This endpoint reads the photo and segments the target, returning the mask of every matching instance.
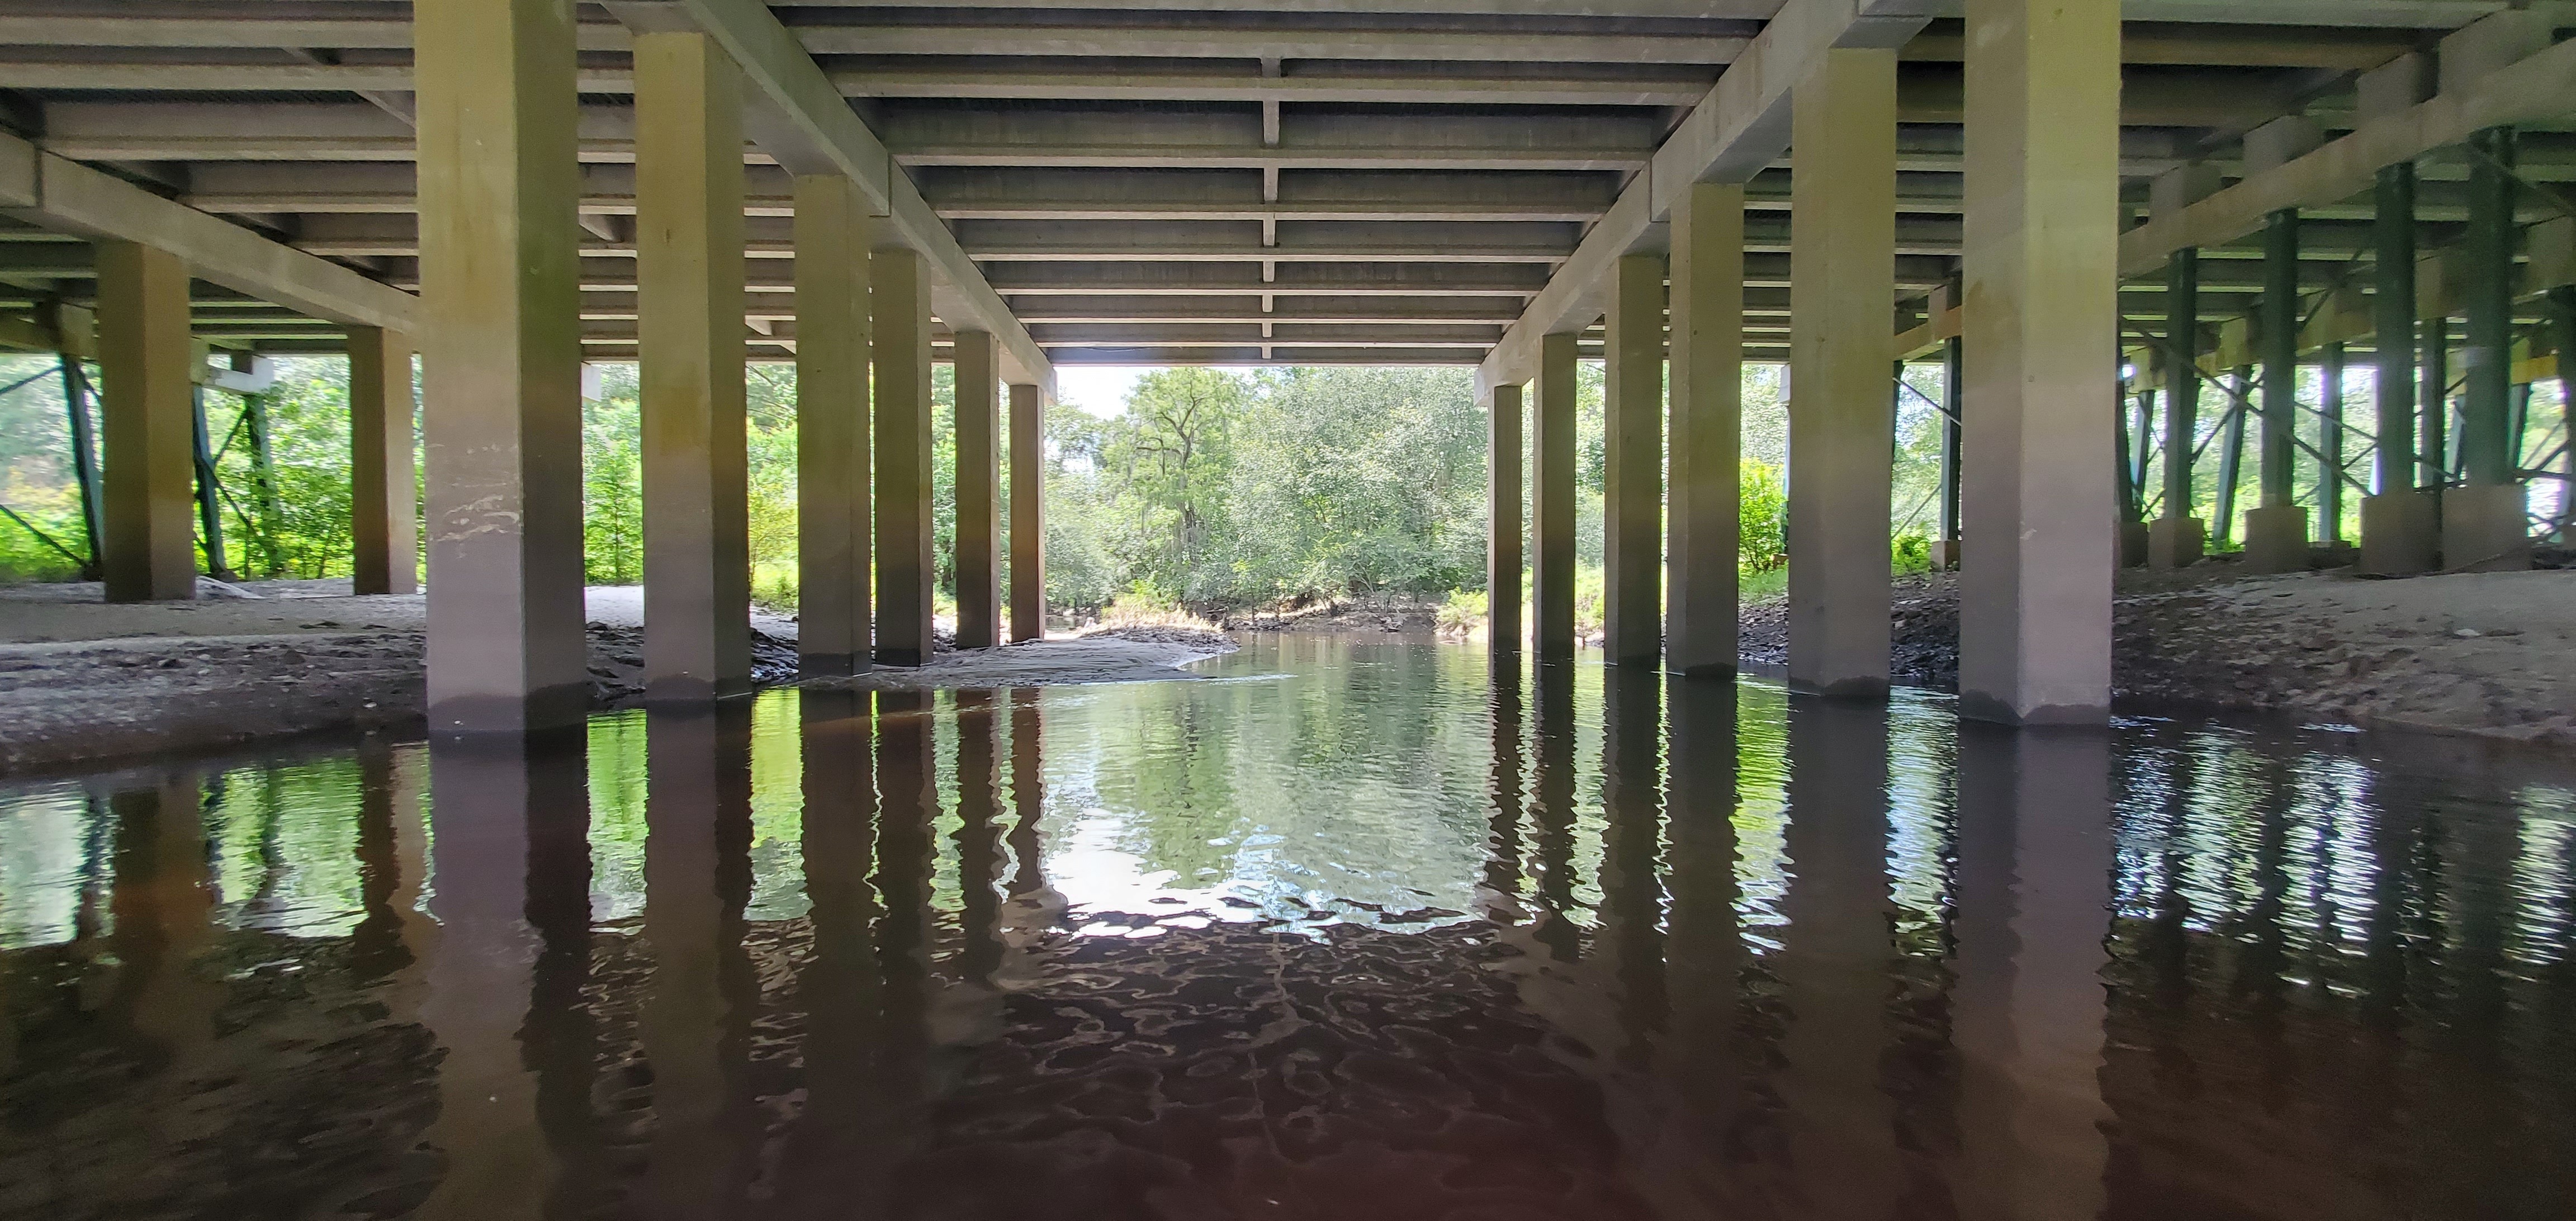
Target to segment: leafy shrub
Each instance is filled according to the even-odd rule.
[[[1769,572],[1786,566],[1786,506],[1785,489],[1778,466],[1749,457],[1741,462],[1739,567],[1751,572]]]

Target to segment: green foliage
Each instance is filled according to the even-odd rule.
[[[59,366],[51,356],[0,356],[0,387],[33,378],[0,398],[0,503],[77,555],[87,554],[60,381],[52,372]],[[78,576],[78,565],[47,545],[23,524],[0,517],[0,580],[67,580]]]
[[[1786,565],[1786,493],[1778,466],[1749,456],[1740,463],[1739,524],[1740,536],[1739,567],[1748,572],[1771,572]]]
[[[634,364],[601,365],[601,397],[583,404],[584,578],[594,585],[636,584],[643,579],[643,488],[638,370]],[[760,364],[746,369],[748,488],[747,521],[755,601],[780,609],[794,608],[797,549],[796,384],[792,365]]]
[[[211,387],[202,394],[222,492],[217,505],[224,536],[224,568],[244,577],[316,578],[348,575],[352,564],[351,460],[345,359],[335,357],[280,358],[277,382],[258,400],[271,456],[263,489],[252,401]],[[0,400],[0,504],[5,504],[75,554],[87,555],[59,366],[53,357],[0,357],[0,387],[30,379]],[[16,523],[0,522],[0,579],[70,579],[80,568]]]
[[[1444,634],[1464,634],[1483,624],[1489,612],[1489,596],[1487,590],[1451,590],[1436,613],[1435,629]]]
[[[640,418],[634,366],[624,365],[604,368],[602,397],[583,404],[584,528],[585,579],[592,584],[621,585],[638,583],[642,580],[643,542]]]
[[[1482,585],[1484,539],[1485,423],[1464,370],[1298,369],[1247,375],[1204,369],[1173,369],[1140,378],[1122,414],[1105,420],[1060,407],[1051,416],[1048,485],[1050,601],[1091,608],[1141,581],[1171,594],[1181,605],[1201,610],[1374,591],[1433,593]]]
[[[1907,575],[1928,572],[1931,568],[1928,538],[1918,529],[1894,536],[1891,541],[1891,568],[1894,575]]]

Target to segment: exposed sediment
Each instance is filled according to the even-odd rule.
[[[2245,577],[2224,564],[2179,573],[2123,572],[2115,606],[2114,699],[2135,704],[2270,712],[2368,728],[2397,728],[2576,746],[2576,571],[2543,571],[2368,580],[2340,572]],[[1958,679],[1958,577],[1946,574],[1900,579],[1894,586],[1891,668],[1897,680],[1954,690]],[[1749,663],[1779,666],[1786,658],[1785,603],[1775,600],[1748,606],[1741,655]]]
[[[200,602],[112,606],[99,604],[95,586],[18,587],[0,595],[0,772],[221,747],[321,731],[413,730],[424,720],[426,638],[420,597],[345,597],[346,582],[264,582],[242,587],[224,586]],[[1027,686],[1185,678],[1179,667],[1235,648],[1222,634],[1150,627],[972,653],[939,652],[930,667],[878,671],[843,684],[886,689]],[[587,663],[595,708],[628,707],[643,696],[641,600],[631,588],[591,590]],[[797,681],[793,621],[760,614],[751,633],[755,685],[773,686]]]

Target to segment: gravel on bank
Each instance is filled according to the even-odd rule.
[[[2576,747],[2576,571],[2441,575],[2397,580],[2367,580],[2342,571],[2247,577],[2220,563],[2176,573],[2123,572],[2114,606],[2114,698],[2132,704],[2272,712],[2361,727],[2398,728]],[[1959,608],[1955,573],[1897,579],[1892,589],[1891,671],[1899,681],[1952,690],[1957,687]],[[1746,663],[1776,667],[1786,661],[1785,601],[1775,599],[1747,606],[1740,655]]]

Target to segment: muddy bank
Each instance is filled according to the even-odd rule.
[[[225,747],[263,739],[334,730],[417,730],[424,721],[425,635],[415,629],[356,632],[321,630],[282,635],[160,636],[0,645],[0,771],[22,771],[63,763]],[[642,686],[641,628],[592,623],[587,629],[593,705],[606,710],[640,701]],[[755,683],[768,686],[794,679],[794,644],[754,634]]]
[[[1425,633],[1437,631],[1440,603],[1400,597],[1373,597],[1348,601],[1329,601],[1297,609],[1249,611],[1226,618],[1221,626],[1230,631],[1313,633]]]
[[[217,749],[292,735],[351,730],[418,731],[425,697],[425,609],[421,597],[349,597],[346,582],[282,581],[222,587],[194,603],[102,605],[96,584],[0,588],[0,773],[179,751]],[[1187,678],[1179,667],[1235,648],[1223,635],[1168,629],[1133,629],[975,653],[942,652],[922,670],[881,670],[854,685],[887,688],[996,687]],[[587,662],[594,708],[634,706],[644,694],[640,590],[605,588],[588,591]],[[766,687],[797,681],[794,621],[756,613],[752,636],[754,685]]]
[[[2213,565],[2184,573],[2123,572],[2115,607],[2114,696],[2142,707],[2179,706],[2282,713],[2320,722],[2465,734],[2576,747],[2576,571],[2465,574],[2382,581],[2333,572],[2247,577]],[[1943,574],[1895,582],[1891,668],[1898,680],[1955,690],[1958,667],[1958,578]],[[1786,664],[1785,602],[1773,600],[1747,607],[1740,656],[1752,665]]]

